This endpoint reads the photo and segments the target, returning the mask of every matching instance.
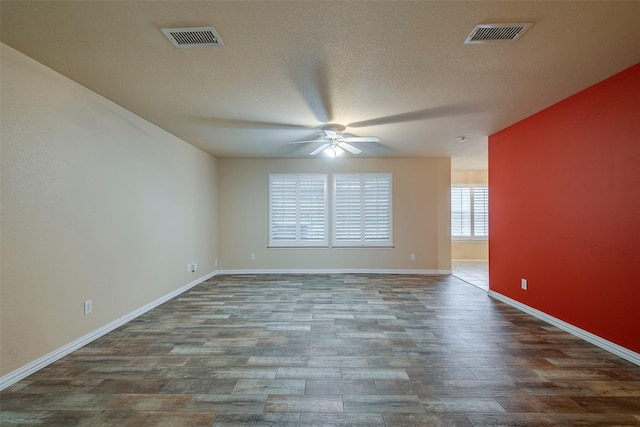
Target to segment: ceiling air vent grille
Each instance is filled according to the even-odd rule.
[[[531,23],[518,23],[514,24],[485,24],[477,25],[471,32],[465,41],[465,44],[475,44],[510,41],[514,41],[520,38],[533,24]]]
[[[162,31],[165,35],[176,47],[181,48],[206,47],[215,46],[224,46],[224,45],[219,35],[213,27],[193,27],[191,28],[170,28],[162,29]]]

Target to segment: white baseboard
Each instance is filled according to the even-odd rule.
[[[0,378],[0,391],[12,385],[63,357],[84,346],[145,313],[177,296],[195,286],[218,274],[218,272],[214,271],[191,282],[125,315],[49,353],[1,377]]]
[[[640,366],[640,354],[614,343],[582,329],[554,317],[548,314],[526,305],[494,291],[489,290],[488,295],[493,298],[501,301],[519,310],[531,315],[573,335],[578,337],[624,359],[630,362]]]
[[[218,270],[216,274],[220,275],[225,274],[229,275],[254,274],[346,274],[350,273],[355,274],[359,273],[374,274],[395,274],[418,275],[444,275],[451,274],[451,270],[432,270],[410,269],[237,269],[239,270],[232,269],[230,270]]]

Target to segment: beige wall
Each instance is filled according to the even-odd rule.
[[[451,171],[451,184],[488,184],[488,171],[481,171],[473,170],[471,171]]]
[[[214,270],[214,261],[217,257],[216,198],[217,160],[81,86],[2,44],[1,109],[1,374],[6,374]],[[86,298],[93,300],[93,314],[83,316],[83,302]],[[201,263],[198,273],[187,273],[186,264],[195,261]]]
[[[334,159],[275,160],[261,159],[219,159],[219,166],[219,224],[220,270],[250,269],[255,270],[370,269],[385,270],[450,270],[450,257],[451,251],[449,202],[450,192],[450,158],[383,159],[351,158],[345,157]],[[268,236],[268,173],[342,173],[347,172],[393,172],[393,204],[394,248],[369,248],[365,249],[343,248],[267,248]],[[250,261],[250,253],[256,253],[256,261]],[[410,253],[416,253],[416,261],[410,261]]]
[[[488,260],[488,245],[487,241],[452,241],[451,249],[452,259],[457,260]]]
[[[457,241],[453,240],[451,247],[451,259],[465,259],[484,260],[488,259],[488,241]],[[488,184],[488,171],[451,171],[451,184]]]

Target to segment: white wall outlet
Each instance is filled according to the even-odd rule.
[[[193,267],[191,263],[189,263],[188,265],[187,263],[186,271],[188,272],[192,272],[192,269]]]
[[[410,255],[410,259],[411,261],[415,261],[416,259],[416,255],[415,253],[411,253]]]
[[[84,314],[87,315],[91,313],[92,311],[92,300],[87,300],[85,301],[84,302]]]
[[[521,289],[523,290],[527,290],[527,279],[522,278],[521,281]]]
[[[193,272],[197,271],[198,267],[198,262],[194,262],[193,265],[193,270],[192,270]]]
[[[217,268],[218,266],[218,261],[216,258],[214,262],[214,267]]]
[[[256,260],[256,255],[255,253],[251,253],[250,255],[250,259],[252,260]]]

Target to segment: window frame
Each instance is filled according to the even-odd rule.
[[[270,173],[268,179],[268,248],[299,247],[328,247],[329,239],[328,182],[328,174],[306,173]],[[295,239],[274,239],[274,228],[277,224],[274,223],[274,188],[273,181],[276,179],[294,179],[296,192],[295,203]],[[322,222],[323,240],[309,239],[304,239],[304,234],[302,230],[304,224],[301,220],[301,214],[302,208],[300,200],[301,196],[301,185],[304,179],[319,179],[323,181],[322,208]]]
[[[489,189],[488,184],[452,184],[450,192],[451,220],[450,234],[453,241],[487,241],[489,236],[488,228],[489,222],[488,218],[489,214],[489,207],[488,203],[489,195]],[[469,212],[470,216],[469,220],[470,224],[470,235],[453,236],[453,213],[453,189],[469,189],[469,198],[470,208]],[[478,220],[476,217],[476,189],[482,189],[485,193],[487,195],[482,197],[486,199],[486,210],[483,210],[483,214],[486,218],[484,228],[486,231],[486,235],[476,235],[476,221]]]
[[[349,247],[368,248],[393,248],[393,173],[339,173],[333,175],[332,196],[332,213],[331,236],[332,247],[341,248]],[[366,184],[365,179],[382,178],[388,182],[388,193],[384,195],[387,199],[388,213],[383,215],[388,219],[381,228],[388,228],[388,237],[381,239],[367,238],[367,225],[366,216],[367,203],[372,201],[366,197]],[[338,219],[338,211],[341,207],[339,200],[340,195],[339,192],[338,181],[345,178],[359,181],[359,192],[360,199],[358,206],[360,221],[360,226],[359,237],[355,239],[341,239],[338,235],[340,228],[339,224],[344,221]],[[375,192],[378,193],[377,187]]]

